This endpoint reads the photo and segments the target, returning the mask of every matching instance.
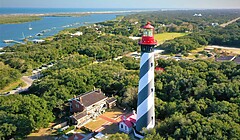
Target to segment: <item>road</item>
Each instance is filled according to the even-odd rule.
[[[226,23],[221,24],[220,26],[224,28],[225,27],[228,25],[233,23],[237,21],[238,20],[240,20],[240,17],[237,18],[232,20]]]
[[[25,82],[27,85],[24,87],[22,88],[28,88],[32,85],[33,81],[33,79],[31,79],[31,78],[27,76],[23,76],[22,78],[21,76],[21,80]]]
[[[53,64],[49,64],[48,66],[47,64],[45,68],[44,66],[44,68],[33,71],[33,74],[30,76],[22,76],[21,79],[25,84],[26,82],[26,86],[22,87],[18,87],[17,89],[12,90],[6,94],[2,95],[0,95],[1,96],[7,96],[13,94],[17,94],[28,90],[28,89],[32,84],[34,80],[36,80],[41,77],[41,71],[53,66]]]

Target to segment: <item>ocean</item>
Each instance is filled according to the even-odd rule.
[[[22,42],[23,38],[32,36],[29,40],[45,38],[45,37],[52,36],[56,34],[60,31],[67,28],[75,28],[77,27],[95,23],[114,19],[118,15],[122,15],[131,14],[132,11],[144,11],[149,9],[79,9],[73,8],[75,9],[63,8],[28,8],[0,8],[0,14],[36,14],[59,13],[89,12],[93,12],[93,14],[79,17],[43,17],[42,20],[35,21],[31,22],[16,24],[0,24],[0,48],[2,47],[14,45],[11,43],[4,43],[3,40],[13,40],[17,41]],[[94,12],[113,12],[110,14],[94,14]],[[37,34],[43,32],[44,32],[42,36],[36,36]],[[33,29],[29,31],[29,27]],[[118,13],[114,13],[115,12],[117,12],[118,10]]]

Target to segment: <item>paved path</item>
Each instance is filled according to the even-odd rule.
[[[28,88],[32,85],[33,81],[33,79],[32,79],[27,76],[23,76],[22,78],[21,76],[21,80],[25,82],[27,85],[24,87],[22,88]]]
[[[238,20],[240,20],[240,17],[237,18],[232,20],[226,23],[221,24],[220,26],[224,28],[225,27],[228,25],[233,23],[237,21]]]

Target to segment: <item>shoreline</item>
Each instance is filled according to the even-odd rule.
[[[0,14],[0,18],[2,15],[3,17],[6,16],[44,16],[42,17],[47,16],[53,16],[57,15],[70,14],[76,15],[77,14],[81,15],[88,14],[110,14],[125,13],[132,13],[147,12],[158,11],[156,10],[120,10],[116,11],[100,11],[84,12],[62,12],[46,13],[21,13],[5,14]]]
[[[46,13],[35,14],[33,13],[24,13],[6,14],[0,14],[0,24],[17,24],[29,22],[33,21],[40,20],[44,17],[78,17],[91,15],[96,14],[122,14],[127,13],[125,14],[134,13],[146,12],[155,11],[153,10],[120,10],[116,11],[99,11],[81,12],[64,12]]]

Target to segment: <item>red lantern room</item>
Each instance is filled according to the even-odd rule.
[[[155,41],[154,38],[154,27],[150,24],[152,23],[148,22],[147,23],[143,28],[143,33],[142,38],[139,42],[140,45],[145,45],[150,46],[154,45],[154,47],[157,43],[156,39]]]

